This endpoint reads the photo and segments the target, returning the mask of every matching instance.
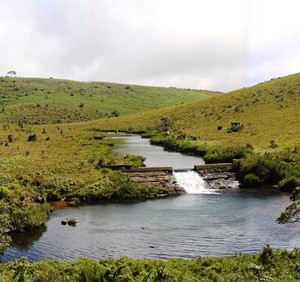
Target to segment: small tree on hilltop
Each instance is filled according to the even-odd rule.
[[[9,77],[16,77],[17,74],[16,71],[8,71],[7,74]]]

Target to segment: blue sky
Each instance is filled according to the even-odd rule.
[[[53,77],[89,81],[93,80],[163,86],[173,86],[189,88],[208,89],[227,91],[257,83],[271,78],[299,72],[300,66],[300,23],[298,15],[300,8],[299,0],[129,0],[9,0],[0,0],[0,75],[4,75],[10,70],[15,70],[20,76],[31,77]]]

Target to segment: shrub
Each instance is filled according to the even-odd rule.
[[[279,146],[277,145],[275,140],[270,140],[270,146],[268,147],[272,148],[276,148]]]
[[[27,141],[32,142],[36,141],[37,139],[37,134],[35,133],[31,133],[28,137]]]
[[[9,134],[7,137],[9,143],[10,141],[10,143],[14,141],[14,138],[12,134]]]
[[[208,147],[204,156],[204,159],[206,163],[220,163],[233,162],[234,159],[238,159],[242,158],[247,154],[248,150],[247,148],[239,146],[235,146],[237,147]]]
[[[238,132],[242,131],[244,127],[241,123],[237,122],[233,123],[232,123],[230,128],[227,129],[227,133]]]
[[[29,230],[34,229],[40,226],[46,222],[50,209],[50,208],[49,204],[30,204],[32,205],[23,206],[17,207],[19,206],[13,206],[11,207],[10,216],[11,223],[15,230]]]
[[[110,116],[113,117],[118,117],[120,114],[118,110],[115,110],[111,112]]]
[[[237,177],[243,186],[244,184],[245,178],[247,174],[252,174],[251,178],[254,179],[253,175],[261,180],[261,184],[270,185],[277,184],[284,176],[284,170],[282,165],[279,161],[267,158],[268,157],[258,156],[253,154],[249,154],[249,155],[241,160],[235,163],[235,169],[237,172]]]
[[[262,184],[262,180],[256,175],[252,173],[251,173],[244,175],[243,184],[244,186],[251,187],[258,186]]]
[[[274,256],[273,250],[270,246],[270,245],[267,244],[262,250],[260,254],[259,259],[263,265],[270,264],[273,262]]]
[[[278,183],[279,189],[280,191],[287,192],[293,192],[294,188],[300,185],[300,182],[298,178],[294,177],[288,177],[283,179]]]

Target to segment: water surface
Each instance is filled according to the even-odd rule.
[[[163,147],[154,145],[150,145],[149,139],[142,138],[138,135],[134,135],[120,136],[117,135],[111,139],[113,140],[122,142],[116,142],[117,145],[115,150],[116,152],[124,155],[128,154],[139,155],[146,157],[145,164],[148,167],[153,167],[158,166],[162,167],[167,166],[171,166],[175,169],[182,168],[192,168],[196,165],[200,165],[204,163],[203,159],[199,157],[191,155],[185,155],[178,152],[166,151]]]
[[[61,260],[69,260],[84,256],[98,259],[125,256],[136,258],[146,258],[150,259],[176,257],[189,258],[201,256],[217,256],[230,255],[241,252],[246,253],[258,252],[266,243],[276,248],[291,248],[300,246],[300,225],[294,224],[279,225],[274,221],[280,212],[290,203],[288,196],[264,191],[259,192],[251,190],[232,189],[227,191],[208,191],[201,180],[199,188],[202,192],[197,191],[197,187],[189,187],[194,194],[190,194],[177,197],[129,204],[101,204],[76,208],[69,208],[54,212],[47,223],[45,229],[31,234],[16,235],[14,246],[6,252],[2,259],[7,260],[22,256],[26,256],[31,260],[55,258]],[[119,152],[134,153],[147,156],[146,165],[154,166],[192,167],[196,164],[200,164],[202,160],[193,156],[186,156],[173,152],[166,152],[162,148],[149,145],[148,141],[137,136],[130,137],[126,136],[120,144],[116,146]],[[79,221],[76,227],[66,226],[61,225],[61,221],[67,217],[76,217]]]

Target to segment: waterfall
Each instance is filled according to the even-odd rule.
[[[173,175],[178,185],[184,189],[188,194],[216,194],[218,193],[212,190],[214,189],[209,188],[209,186],[205,180],[195,171],[191,170],[186,170],[188,171],[182,171],[178,172],[174,171]]]

